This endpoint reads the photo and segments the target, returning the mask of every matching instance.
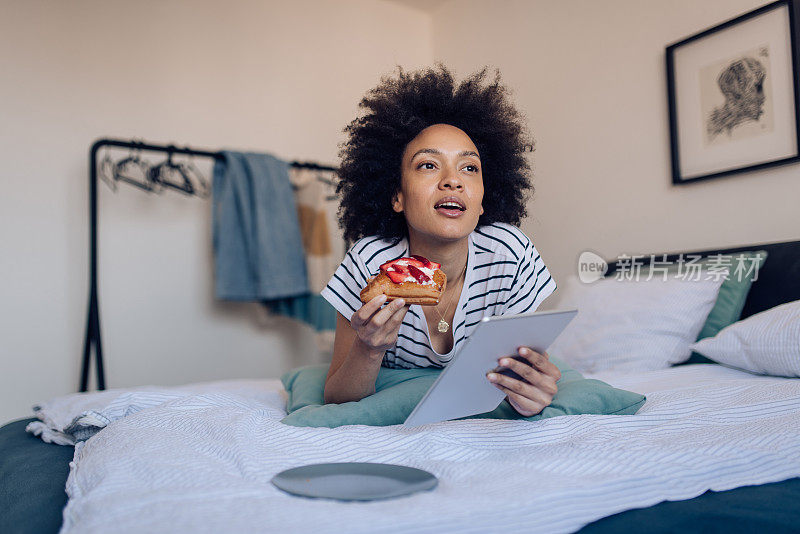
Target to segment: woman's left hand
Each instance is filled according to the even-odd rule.
[[[547,353],[538,353],[527,347],[520,347],[517,352],[526,362],[519,361],[511,357],[504,357],[499,359],[500,366],[510,369],[525,379],[525,381],[518,380],[498,373],[488,373],[488,378],[494,385],[506,393],[509,402],[517,412],[526,417],[536,415],[549,405],[557,391],[556,383],[561,377],[561,372],[549,359]]]

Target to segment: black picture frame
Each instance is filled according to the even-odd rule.
[[[666,69],[671,155],[672,183],[678,185],[754,171],[800,161],[800,99],[797,32],[798,4],[797,0],[778,0],[698,33],[666,47]],[[769,32],[760,26],[779,24],[785,34]],[[707,63],[717,49],[725,49],[726,43],[730,50],[716,57],[714,63]],[[784,18],[789,28],[782,28]]]

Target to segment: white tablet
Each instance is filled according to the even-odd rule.
[[[526,346],[538,352],[544,352],[577,313],[577,310],[564,310],[505,316],[484,317],[464,345],[444,369],[405,421],[404,426],[414,426],[469,416],[494,410],[505,397],[504,393],[491,383],[486,377],[487,372],[496,368],[498,358],[505,356],[516,356],[518,347]]]

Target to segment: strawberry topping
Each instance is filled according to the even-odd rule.
[[[428,267],[422,262],[413,258],[405,258],[409,266],[414,266],[418,268],[424,267]]]
[[[422,263],[422,267],[423,266],[429,269],[435,270],[441,268],[441,264],[437,263],[438,262],[433,262],[422,256],[418,255],[413,255],[410,257]]]
[[[421,256],[415,255],[411,257],[404,257],[389,261],[380,266],[380,270],[387,274],[394,283],[401,283],[408,280],[409,276],[414,278],[419,284],[432,283],[431,277],[421,269],[429,270],[434,270],[440,268],[440,263],[432,262]]]
[[[409,273],[420,283],[424,283],[431,279],[426,274],[414,265],[409,265],[408,268]]]
[[[393,270],[389,270],[391,271],[386,271],[386,273],[392,281],[392,282],[397,284],[401,283],[405,280],[406,276],[406,275]]]
[[[427,258],[417,255],[412,255],[411,258],[415,259],[422,263],[422,265],[428,268],[431,268],[431,263]]]
[[[408,274],[408,267],[405,265],[396,262],[400,260],[393,260],[392,262],[388,262],[380,266],[380,270],[387,273],[393,271],[399,272],[404,274]]]

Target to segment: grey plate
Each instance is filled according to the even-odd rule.
[[[326,463],[298,467],[283,471],[274,476],[271,481],[276,487],[293,495],[351,501],[365,501],[383,499],[407,495],[420,491],[432,489],[437,485],[438,481],[434,475],[424,470],[399,465],[372,463]]]

